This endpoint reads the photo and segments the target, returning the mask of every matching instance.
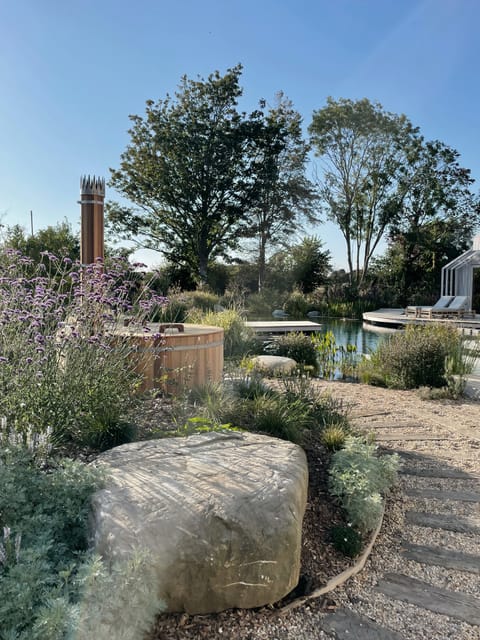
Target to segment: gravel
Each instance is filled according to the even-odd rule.
[[[383,528],[364,571],[324,598],[310,601],[282,617],[267,607],[257,611],[231,611],[206,617],[170,616],[168,627],[158,628],[149,640],[192,640],[228,638],[237,640],[291,640],[334,639],[332,635],[323,630],[326,615],[331,615],[337,607],[347,608],[401,634],[405,640],[480,640],[480,628],[451,617],[434,613],[411,604],[389,598],[376,591],[379,580],[387,573],[402,573],[440,587],[458,591],[480,598],[480,580],[478,575],[410,561],[403,556],[401,539],[418,544],[435,546],[480,555],[480,535],[463,534],[412,525],[404,522],[404,511],[411,510],[455,514],[462,517],[480,518],[480,504],[455,501],[439,501],[405,496],[401,490],[410,487],[458,491],[463,490],[480,492],[480,481],[415,477],[403,475],[401,479],[400,488],[388,502]],[[381,443],[388,449],[415,452],[420,456],[407,458],[408,467],[431,468],[445,467],[480,474],[480,405],[472,401],[424,401],[414,392],[388,390],[356,384],[320,382],[319,386],[348,406],[357,426],[368,432],[378,427],[378,434],[387,432],[379,425],[415,423],[411,428],[397,427],[402,431],[439,434],[444,440],[424,442],[400,441]]]

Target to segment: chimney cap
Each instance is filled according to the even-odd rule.
[[[80,191],[81,195],[88,195],[105,196],[105,179],[100,177],[83,175],[80,179]]]

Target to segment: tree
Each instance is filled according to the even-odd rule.
[[[258,288],[260,292],[265,282],[267,246],[280,246],[293,235],[301,219],[311,223],[315,221],[315,206],[318,201],[318,195],[313,184],[306,178],[305,171],[309,147],[303,139],[301,127],[302,119],[299,113],[294,110],[291,102],[280,93],[276,97],[276,106],[270,109],[266,115],[255,144],[256,154],[254,165],[256,184],[256,200],[251,211],[258,247]]]
[[[401,168],[397,199],[398,214],[390,225],[389,232],[391,245],[390,252],[396,254],[396,285],[398,289],[398,302],[403,305],[410,302],[413,290],[431,299],[437,297],[440,289],[440,276],[442,267],[469,247],[476,229],[480,223],[480,200],[471,192],[472,179],[469,170],[459,166],[459,152],[439,141],[424,142],[423,138],[415,137],[407,152],[408,162]]]
[[[297,287],[305,293],[310,293],[317,287],[327,281],[331,266],[331,256],[330,251],[323,248],[323,243],[318,237],[306,237],[300,242],[274,254],[268,262],[269,279],[275,287],[282,291]]]
[[[170,263],[190,267],[201,284],[206,283],[209,263],[236,247],[240,238],[252,233],[247,214],[254,200],[255,182],[252,172],[252,144],[260,126],[261,112],[255,111],[249,115],[237,112],[237,100],[243,94],[238,82],[243,68],[239,64],[222,75],[217,71],[205,79],[191,80],[184,76],[173,98],[169,96],[157,102],[147,101],[145,116],[130,116],[133,125],[129,132],[132,140],[122,155],[119,169],[111,169],[110,185],[131,202],[135,208],[111,204],[107,208],[109,222],[117,232],[150,248],[161,249]]]
[[[80,243],[78,234],[74,234],[70,225],[66,219],[62,222],[39,230],[33,235],[27,235],[25,229],[18,224],[6,228],[4,240],[3,242],[4,246],[19,250],[25,255],[31,258],[36,262],[42,261],[42,252],[48,252],[60,257],[69,257],[72,261],[80,259]]]
[[[370,261],[389,224],[398,212],[396,197],[399,171],[405,159],[404,152],[406,141],[415,132],[407,118],[386,112],[379,103],[372,103],[367,99],[355,101],[345,99],[335,100],[328,98],[326,107],[314,112],[309,130],[316,155],[323,159],[324,173],[321,183],[321,193],[328,217],[338,225],[345,239],[351,286],[358,290],[367,275]]]

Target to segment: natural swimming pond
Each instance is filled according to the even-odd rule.
[[[392,330],[375,327],[368,328],[360,321],[336,318],[310,318],[305,318],[306,321],[318,323],[318,333],[323,334],[328,332],[332,332],[335,338],[336,345],[346,347],[348,344],[356,346],[357,353],[362,354],[367,354],[374,350],[380,342],[393,332]],[[272,317],[258,317],[251,320],[266,321],[271,321]]]
[[[355,346],[358,354],[367,354],[375,350],[378,344],[387,336],[393,334],[392,330],[387,330],[376,327],[367,328],[361,321],[331,318],[319,318],[317,319],[309,318],[309,320],[320,323],[319,333],[332,332],[334,336],[337,345],[345,347],[349,344]]]

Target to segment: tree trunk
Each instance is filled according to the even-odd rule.
[[[208,267],[209,253],[207,241],[206,237],[200,236],[198,244],[198,270],[199,288],[204,289],[208,283]]]
[[[259,243],[258,266],[258,292],[262,291],[265,279],[266,265],[266,247],[267,237],[264,233],[260,234]]]

